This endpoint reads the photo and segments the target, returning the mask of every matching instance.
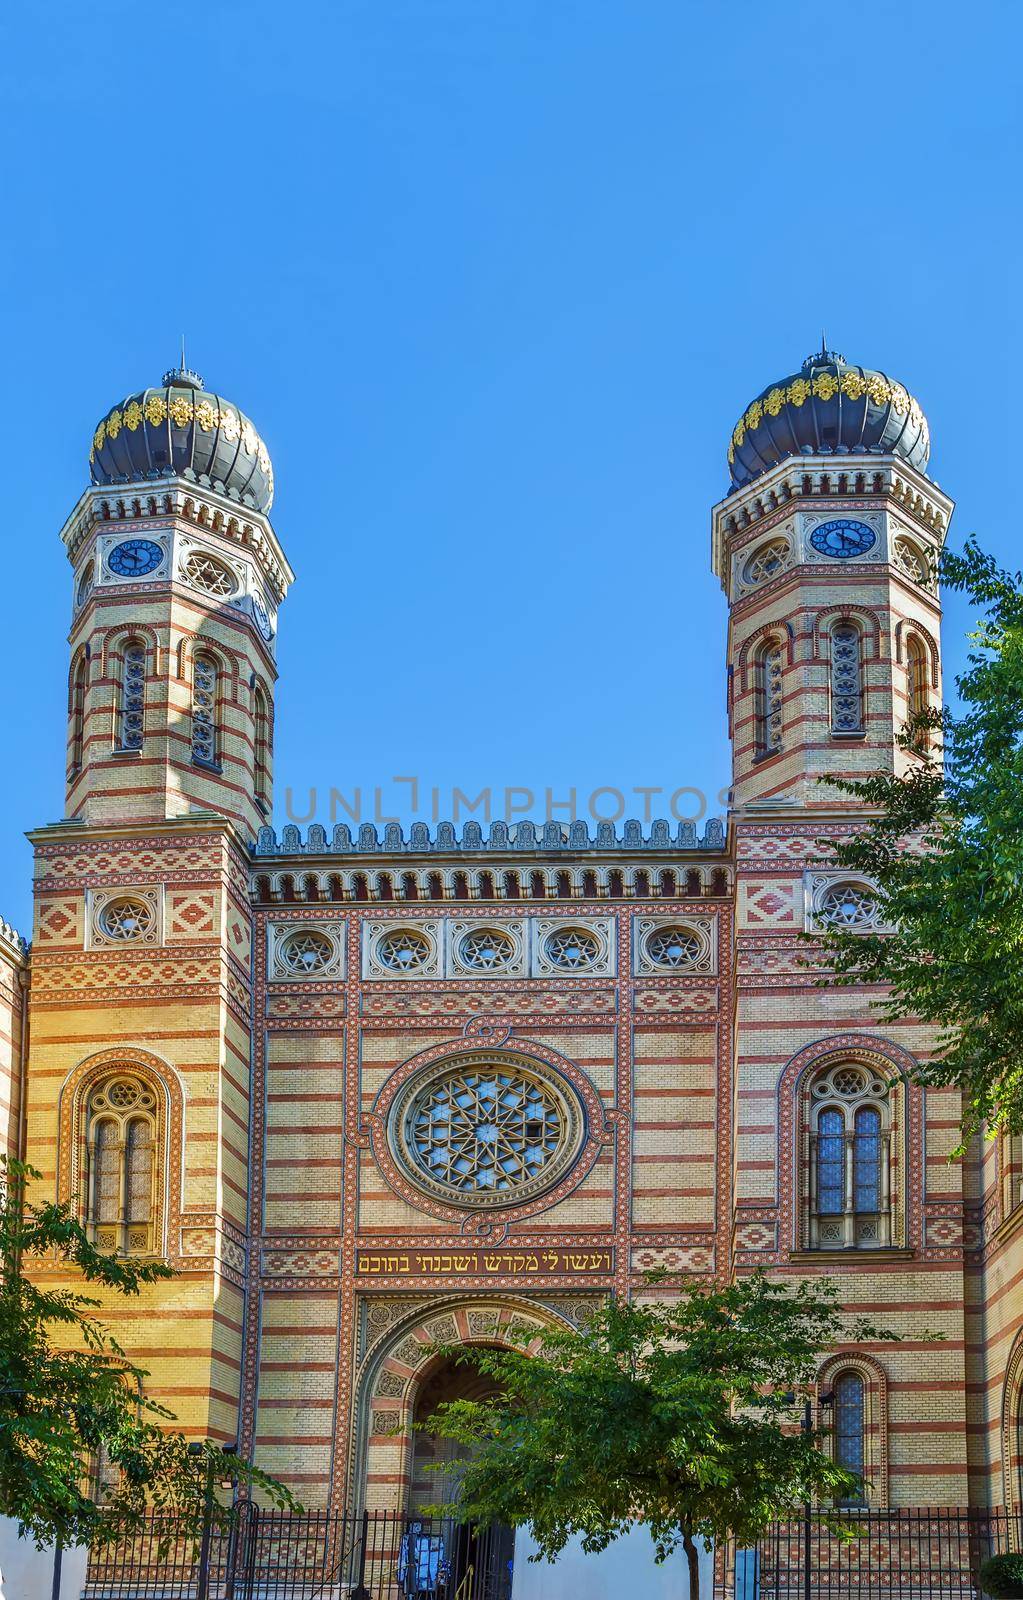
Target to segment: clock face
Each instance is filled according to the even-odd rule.
[[[144,576],[154,571],[163,560],[163,549],[152,541],[141,539],[132,539],[120,543],[111,550],[108,557],[108,565],[111,571],[118,575],[126,577],[137,577]]]
[[[251,602],[254,620],[262,636],[268,641],[272,638],[273,632],[272,624],[267,610],[259,596],[254,595]]]
[[[844,518],[831,520],[816,527],[810,535],[810,543],[818,553],[837,559],[859,556],[871,549],[877,543],[877,535],[871,528],[861,522]]]

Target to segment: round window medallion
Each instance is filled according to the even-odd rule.
[[[503,1055],[475,1053],[444,1061],[413,1077],[396,1098],[391,1109],[388,1134],[391,1150],[408,1177],[426,1192],[455,1205],[489,1207],[519,1203],[553,1186],[577,1157],[586,1130],[582,1106],[570,1084],[540,1063]]]
[[[876,893],[867,886],[853,883],[841,883],[830,886],[821,897],[817,918],[824,925],[838,929],[853,929],[871,926],[875,923],[878,915],[878,899]]]
[[[98,920],[101,931],[109,938],[127,942],[146,938],[155,930],[155,916],[152,906],[142,899],[130,896],[122,896],[106,902],[101,911]]]
[[[787,568],[791,559],[791,548],[785,539],[777,538],[760,545],[747,560],[743,572],[744,582],[748,585],[756,585],[767,581]]]
[[[510,935],[503,930],[491,928],[487,929],[475,929],[463,936],[458,948],[460,961],[466,967],[483,971],[495,970],[507,966],[515,955],[515,944]]]
[[[183,568],[183,574],[188,582],[207,593],[217,596],[227,596],[233,594],[238,586],[235,576],[227,566],[217,559],[200,551],[194,551],[188,555]]]
[[[686,926],[671,926],[653,929],[646,937],[646,951],[652,963],[672,971],[692,966],[698,961],[703,949],[703,943],[698,934]]]
[[[281,942],[278,953],[281,966],[297,975],[307,975],[321,973],[329,967],[334,957],[334,945],[328,936],[315,930],[300,930],[287,935]]]
[[[600,955],[600,942],[596,934],[587,929],[573,928],[556,929],[548,935],[544,943],[545,952],[552,965],[567,971],[584,971],[594,966]]]
[[[427,936],[411,929],[397,929],[385,933],[377,939],[376,956],[381,966],[393,972],[414,972],[420,970],[428,963],[431,953],[431,945]]]

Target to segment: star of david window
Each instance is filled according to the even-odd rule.
[[[817,913],[818,921],[828,927],[839,929],[862,929],[875,928],[878,922],[879,912],[877,893],[866,885],[847,882],[834,884],[825,889],[820,898]]]
[[[279,958],[281,966],[295,975],[313,975],[323,972],[331,965],[335,954],[333,943],[326,935],[313,930],[301,930],[287,936],[280,945]]]
[[[746,562],[743,572],[743,579],[747,585],[756,585],[767,581],[782,571],[791,563],[791,548],[785,539],[773,539],[759,546]]]
[[[415,1079],[396,1100],[391,1119],[391,1146],[405,1171],[419,1188],[457,1205],[490,1207],[517,1203],[554,1185],[577,1155],[583,1132],[582,1111],[570,1086],[537,1063],[482,1053],[451,1060]]]
[[[699,959],[703,946],[699,936],[693,931],[683,926],[671,926],[656,929],[646,937],[646,951],[651,961],[657,965],[672,970],[682,969],[692,965]]]
[[[152,906],[142,899],[129,896],[123,896],[110,900],[102,909],[98,919],[102,931],[108,938],[126,942],[142,940],[155,929],[155,916]]]
[[[238,586],[235,576],[225,564],[203,552],[193,551],[186,559],[183,569],[183,575],[190,584],[214,596],[227,596],[233,594]]]
[[[431,953],[430,943],[426,936],[413,930],[396,930],[384,934],[378,941],[376,949],[377,958],[382,966],[394,972],[415,972],[427,964]]]
[[[472,931],[464,936],[458,948],[459,957],[464,966],[481,971],[497,970],[507,965],[515,955],[515,944],[511,937],[500,929],[481,929]]]
[[[585,929],[568,928],[554,930],[545,941],[546,954],[552,965],[567,971],[583,971],[595,965],[600,955],[600,942],[595,934]]]

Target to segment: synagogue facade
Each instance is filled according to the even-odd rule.
[[[899,382],[824,350],[753,399],[730,436],[728,491],[711,514],[733,758],[732,807],[726,823],[548,823],[272,828],[277,619],[294,574],[273,523],[271,458],[249,418],[182,369],[106,411],[92,438],[91,480],[62,530],[71,571],[65,817],[35,830],[35,918],[30,947],[0,926],[0,1115],[7,1141],[43,1173],[42,1190],[74,1205],[102,1248],[169,1260],[177,1276],[110,1310],[117,1337],[189,1434],[229,1442],[290,1485],[305,1504],[411,1508],[436,1499],[441,1443],[413,1426],[466,1378],[431,1352],[435,1342],[530,1341],[581,1318],[607,1293],[642,1293],[649,1268],[728,1279],[761,1266],[784,1278],[830,1277],[846,1306],[891,1323],[904,1342],[822,1352],[819,1391],[834,1397],[832,1449],[866,1476],[875,1506],[1021,1504],[1023,1198],[1019,1141],[980,1142],[958,1161],[959,1098],[914,1079],[933,1042],[914,1018],[883,1023],[869,990],[818,986],[805,937],[833,924],[870,930],[880,916],[873,885],[821,864],[820,842],[857,827],[856,805],[821,779],[908,770],[920,755],[897,740],[910,709],[941,703],[937,562],[953,505],[928,475],[929,436],[920,406]]]

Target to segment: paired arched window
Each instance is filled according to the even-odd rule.
[[[907,706],[909,718],[914,718],[927,711],[929,704],[927,677],[927,658],[923,642],[916,634],[909,636],[906,642]],[[923,752],[927,747],[927,729],[915,729],[912,738],[913,749]]]
[[[116,743],[120,750],[141,750],[143,745],[146,683],[146,648],[143,640],[132,638],[124,642],[121,666],[117,718]]]
[[[254,748],[254,786],[256,799],[265,807],[269,806],[270,796],[270,729],[269,706],[266,694],[258,683],[253,692]]]
[[[72,774],[79,773],[83,763],[85,709],[87,686],[88,662],[83,652],[78,658],[72,670],[70,693],[70,766]]]
[[[780,752],[783,746],[783,684],[785,647],[781,640],[771,639],[758,646],[754,661],[755,739],[757,757],[761,759]]]
[[[831,670],[830,674],[831,730],[833,735],[855,735],[864,732],[863,692],[862,635],[857,623],[844,621],[835,624],[831,630]]]
[[[893,1243],[892,1200],[892,1159],[890,1085],[870,1066],[857,1062],[838,1062],[819,1072],[810,1083],[808,1115],[808,1237],[811,1248],[830,1249],[884,1247]]]
[[[217,660],[207,652],[198,652],[193,656],[192,673],[191,755],[194,762],[216,767],[218,760],[219,670]]]
[[[127,1070],[103,1077],[90,1088],[84,1106],[84,1188],[87,1226],[94,1244],[104,1251],[131,1254],[149,1254],[158,1250],[159,1192],[163,1164],[160,1108],[156,1092],[145,1079]]]

